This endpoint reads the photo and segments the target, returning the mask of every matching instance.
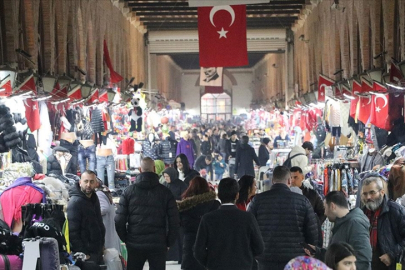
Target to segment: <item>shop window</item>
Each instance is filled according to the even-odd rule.
[[[232,103],[230,95],[226,93],[219,94],[206,94],[201,97],[201,118],[208,122],[219,121],[223,121],[230,120],[232,116]]]

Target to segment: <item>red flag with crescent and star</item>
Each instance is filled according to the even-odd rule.
[[[318,86],[318,102],[324,102],[325,100],[326,91],[325,90],[326,87],[331,86],[335,83],[333,80],[328,78],[321,74],[319,75]]]
[[[359,107],[358,116],[358,120],[359,120],[365,124],[368,122],[370,116],[371,104],[372,100],[372,96],[370,95],[366,95],[368,96],[363,96],[359,97],[360,109]]]
[[[25,115],[27,122],[28,127],[30,128],[31,132],[33,132],[39,129],[41,125],[40,120],[39,108],[38,101],[35,101],[30,98],[28,98],[24,101],[25,111]]]
[[[246,5],[222,5],[224,6],[204,7],[198,7],[198,23],[199,45],[200,67],[231,67],[244,66],[248,65],[246,26]]]
[[[389,110],[389,94],[377,93],[371,97],[372,99],[370,114],[370,123],[381,129],[390,130],[390,121],[388,112]]]

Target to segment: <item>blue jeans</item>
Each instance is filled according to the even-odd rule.
[[[96,145],[92,145],[86,148],[85,148],[81,145],[79,145],[78,150],[78,159],[81,173],[83,173],[86,169],[86,161],[88,160],[89,167],[88,169],[92,171],[95,171],[96,167]]]
[[[107,156],[97,156],[97,174],[98,178],[102,180],[103,184],[104,182],[104,170],[107,169],[108,185],[109,189],[115,189],[115,183],[114,179],[115,173],[115,164],[114,157],[111,155]]]
[[[215,180],[218,181],[222,179],[223,173],[219,174],[215,173]]]

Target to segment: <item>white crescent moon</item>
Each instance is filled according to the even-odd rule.
[[[235,17],[235,13],[233,9],[230,5],[224,5],[222,6],[215,6],[211,9],[210,14],[210,21],[213,26],[216,27],[213,21],[214,16],[217,11],[224,10],[229,12],[232,18],[232,20],[229,26],[230,26],[234,23]]]
[[[369,102],[365,105],[369,105],[370,104],[372,99],[371,100],[371,96],[367,96],[367,97],[369,100]]]
[[[388,102],[386,95],[376,95],[374,99],[375,104],[377,103],[377,99],[380,98],[382,98],[384,101],[385,102],[383,107],[381,108],[385,108],[387,106]]]
[[[321,86],[320,84],[320,88],[324,87],[325,88],[328,86],[326,84],[322,84]]]

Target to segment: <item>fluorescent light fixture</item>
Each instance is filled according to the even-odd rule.
[[[51,95],[47,95],[49,96],[44,96],[36,98],[35,101],[41,101],[46,100],[52,97]]]
[[[405,90],[405,87],[395,85],[390,83],[386,83],[387,86],[400,90]]]
[[[344,93],[343,96],[348,99],[353,100],[355,99],[355,97],[348,95]]]

